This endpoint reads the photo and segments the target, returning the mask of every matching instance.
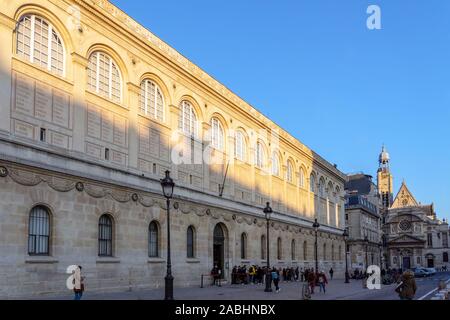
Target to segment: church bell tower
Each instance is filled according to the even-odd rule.
[[[389,164],[390,162],[390,158],[389,154],[386,150],[385,146],[383,144],[382,150],[379,156],[379,167],[377,173],[377,179],[378,191],[381,197],[382,201],[382,208],[384,211],[388,209],[392,206],[393,200],[393,177],[391,173]]]

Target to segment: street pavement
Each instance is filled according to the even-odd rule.
[[[195,287],[174,289],[174,299],[179,300],[300,300],[303,282],[280,282],[280,293],[273,292],[269,293],[264,292],[264,285],[224,285],[220,287],[214,286],[205,286],[205,288]],[[318,286],[312,296],[312,300],[399,300],[398,295],[394,290],[396,285],[382,285],[382,288],[378,290],[370,290],[363,287],[361,280],[351,280],[347,285],[342,278],[329,281],[326,293],[320,293]],[[161,300],[164,296],[164,288],[149,290],[106,293],[101,293],[89,292],[87,283],[87,290],[83,296],[83,300]],[[421,298],[425,300],[431,299],[435,294],[428,294],[437,287],[440,280],[450,281],[450,272],[445,273],[439,273],[431,277],[416,279],[418,289],[415,298],[416,300]],[[49,300],[70,300],[74,298],[72,294],[69,290],[66,295],[54,296],[46,296],[38,297],[38,299]]]

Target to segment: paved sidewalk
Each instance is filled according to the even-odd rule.
[[[195,287],[187,288],[174,288],[174,298],[177,300],[297,300],[301,299],[302,282],[280,282],[280,293],[273,292],[269,293],[264,292],[264,285],[225,285],[221,287],[208,286],[204,288]],[[386,292],[386,299],[396,298],[389,295],[393,292],[393,285],[389,286],[382,286],[382,290],[370,290],[362,288],[362,282],[357,280],[352,280],[348,285],[341,279],[334,279],[328,284],[326,293],[320,293],[318,286],[312,296],[312,300],[334,300],[357,299],[380,299]],[[161,300],[164,296],[164,288],[150,290],[118,292],[110,293],[93,293],[85,292],[82,300]],[[73,299],[73,295],[69,291],[66,296],[49,296],[41,297],[38,299],[67,300]]]

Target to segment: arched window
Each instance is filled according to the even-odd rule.
[[[187,257],[190,258],[194,258],[195,256],[195,248],[194,244],[195,240],[195,231],[193,227],[191,226],[189,226],[187,230]]]
[[[149,257],[159,257],[159,227],[156,221],[152,221],[149,226]]]
[[[235,152],[236,158],[242,161],[245,161],[246,155],[246,145],[244,136],[242,132],[241,131],[237,131],[236,133],[235,142]]]
[[[146,79],[141,82],[141,89],[139,98],[140,112],[145,115],[153,118],[159,121],[164,121],[164,98],[161,90],[158,85],[148,79]]]
[[[223,130],[221,122],[216,118],[212,118],[211,121],[211,143],[212,147],[222,151],[224,150],[224,130]]]
[[[323,260],[327,260],[327,254],[326,250],[327,252],[327,247],[325,243],[323,245]]]
[[[294,260],[292,261],[296,260],[296,247],[294,238],[291,242],[291,260]]]
[[[264,160],[264,151],[263,146],[261,142],[257,142],[256,151],[256,161],[255,165],[259,168],[263,168]]]
[[[291,161],[288,161],[287,163],[287,167],[286,178],[288,182],[292,183],[293,181],[293,173],[294,175],[293,170],[294,172],[293,167]]]
[[[306,261],[308,257],[307,246],[307,241],[304,241],[303,246],[303,260]]]
[[[305,173],[303,168],[300,168],[299,177],[299,185],[301,188],[305,188]]]
[[[179,129],[185,134],[193,137],[197,137],[198,133],[197,124],[197,117],[194,108],[189,101],[182,101],[180,111],[181,113],[179,117]]]
[[[118,66],[108,54],[100,51],[95,51],[89,56],[88,71],[88,89],[95,93],[112,101],[120,104],[122,97],[122,81],[120,72]]]
[[[282,260],[282,241],[280,237],[277,240],[277,258],[278,260]]]
[[[262,260],[266,259],[266,245],[267,247],[266,239],[265,235],[262,235],[261,238],[261,258]]]
[[[323,177],[321,177],[319,181],[319,194],[320,196],[324,196],[325,192],[325,181]]]
[[[99,222],[98,240],[99,244],[99,256],[113,256],[113,224],[112,220],[110,216],[105,214],[100,217]]]
[[[327,191],[330,198],[331,198],[332,195],[334,190],[333,185],[330,181],[328,184],[328,189]]]
[[[65,71],[65,51],[63,43],[60,36],[53,26],[41,17],[34,15],[25,15],[19,20],[17,28],[17,46],[16,50],[17,54],[26,58],[32,63],[36,64],[43,68],[60,76],[63,76]]]
[[[310,191],[314,193],[315,193],[315,189],[316,181],[315,175],[312,173],[310,176]]]
[[[244,233],[242,233],[241,236],[241,259],[247,259],[247,235]]]
[[[50,253],[49,247],[50,243],[50,216],[49,212],[47,208],[43,206],[35,206],[31,211],[29,217],[28,247],[28,251],[29,255],[49,255]]]
[[[275,152],[273,152],[272,157],[272,175],[276,176],[280,176],[280,163],[278,154]]]

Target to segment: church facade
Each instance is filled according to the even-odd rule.
[[[408,188],[404,180],[397,195],[394,199],[392,194],[393,186],[393,177],[390,171],[389,166],[390,158],[384,147],[380,157],[380,167],[378,171],[378,183],[379,193],[382,199],[383,205],[383,215],[384,247],[387,260],[387,267],[406,269],[420,266],[427,267],[441,268],[450,266],[448,256],[450,252],[448,240],[449,236],[449,226],[447,221],[438,218],[433,205],[424,205],[418,202]]]
[[[176,184],[171,209],[172,270],[176,286],[199,286],[202,273],[208,275],[214,264],[218,264],[226,281],[234,265],[266,265],[266,240],[270,245],[270,264],[277,267],[315,267],[313,219],[319,220],[318,251],[319,268],[334,268],[336,276],[344,277],[344,174],[333,165],[315,153],[106,0],[47,0],[21,1],[0,0],[0,179],[0,298],[65,293],[68,266],[82,265],[88,291],[95,292],[163,287],[167,257],[167,219],[166,202],[162,195],[160,180],[168,169]],[[263,209],[268,201],[274,210],[268,236]]]

